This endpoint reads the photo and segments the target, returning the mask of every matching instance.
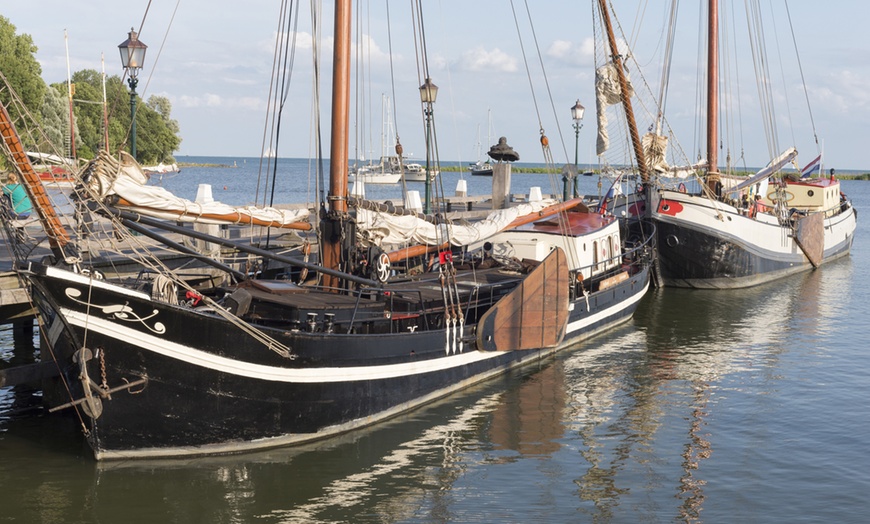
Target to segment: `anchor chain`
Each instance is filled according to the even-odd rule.
[[[79,379],[82,384],[84,397],[49,409],[50,413],[67,408],[81,405],[84,412],[91,418],[95,420],[101,416],[103,410],[102,399],[111,400],[111,394],[125,390],[132,394],[136,394],[142,391],[148,382],[148,377],[143,377],[130,383],[124,378],[124,384],[113,388],[108,387],[104,350],[98,348],[102,384],[97,384],[89,375],[87,368],[87,363],[94,358],[94,354],[88,347],[83,347],[73,355],[73,360],[79,367]],[[133,392],[133,387],[142,386],[139,390]]]
[[[102,382],[100,386],[102,389],[107,390],[109,389],[107,381],[106,367],[105,358],[105,351],[102,347],[97,349],[100,359],[101,374]]]

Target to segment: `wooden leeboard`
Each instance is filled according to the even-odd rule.
[[[824,255],[824,218],[823,213],[813,213],[798,220],[796,224],[796,242],[814,267],[818,267],[822,263]]]
[[[567,260],[563,250],[557,248],[514,289],[511,293],[504,297],[482,317],[477,330],[477,346],[479,350],[492,351],[526,350],[555,347],[562,341],[566,329],[568,314],[569,289]]]

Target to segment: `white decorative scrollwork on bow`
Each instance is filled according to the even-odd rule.
[[[127,304],[119,304],[97,305],[84,300],[79,300],[83,293],[79,289],[70,287],[65,290],[66,296],[78,303],[89,307],[97,309],[107,316],[126,322],[139,322],[149,330],[158,334],[164,334],[166,330],[165,326],[160,322],[154,322],[152,326],[145,322],[155,317],[159,313],[155,308],[149,316],[141,317]]]

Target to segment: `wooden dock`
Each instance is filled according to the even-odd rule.
[[[25,321],[31,321],[35,313],[31,304],[29,294],[27,290],[23,285],[18,274],[13,271],[4,271],[0,273],[0,322],[5,323],[13,323]]]

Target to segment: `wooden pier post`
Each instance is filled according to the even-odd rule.
[[[511,180],[511,164],[507,162],[499,162],[493,165],[492,190],[492,209],[503,209],[509,206],[510,200],[509,200]]]

